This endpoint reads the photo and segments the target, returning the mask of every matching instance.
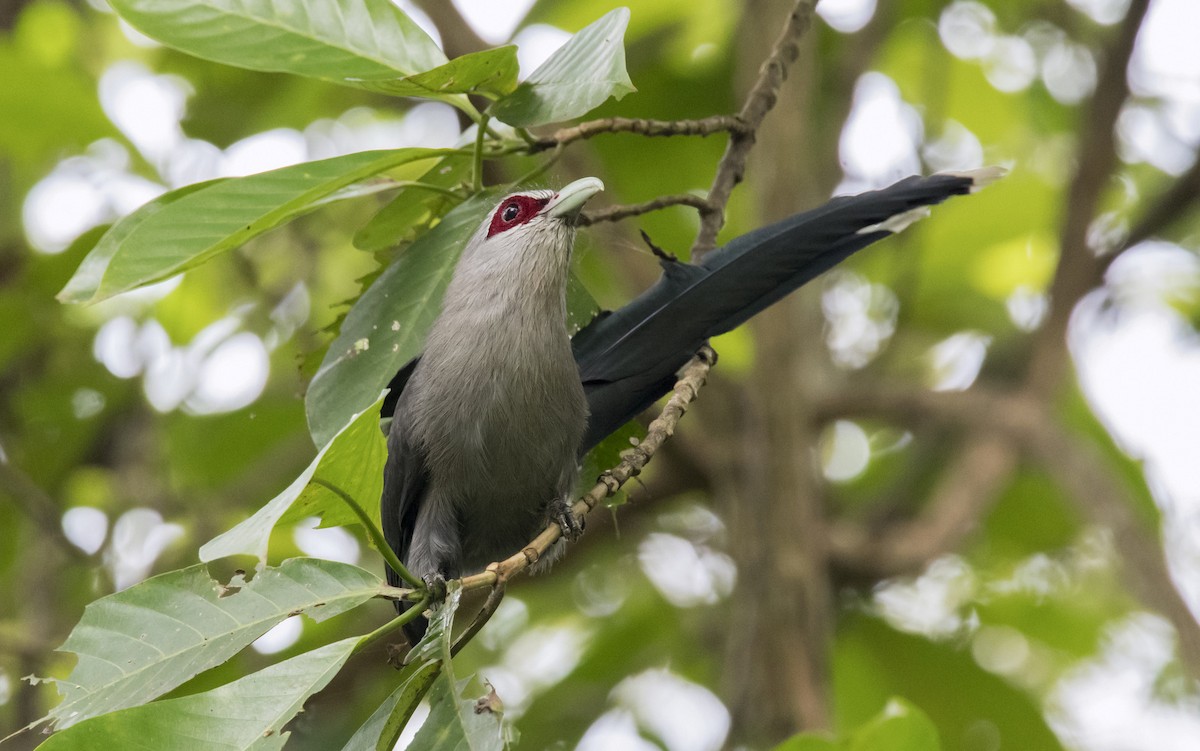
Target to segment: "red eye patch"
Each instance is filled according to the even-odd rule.
[[[515,195],[507,198],[498,206],[493,215],[487,235],[489,238],[499,233],[527,222],[535,216],[549,202],[548,198],[538,198],[522,195]]]

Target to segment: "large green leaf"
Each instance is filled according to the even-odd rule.
[[[228,684],[200,694],[143,705],[88,720],[54,736],[39,747],[45,751],[110,751],[114,749],[183,749],[194,748],[262,751],[282,748],[288,736],[282,729],[302,708],[309,697],[326,686],[350,657],[361,638],[351,637],[299,655]]]
[[[432,687],[443,670],[451,666],[451,636],[453,621],[461,600],[461,585],[452,582],[448,587],[447,597],[431,618],[425,635],[409,655],[399,685],[358,729],[341,751],[389,751],[395,747],[398,738],[418,705]]]
[[[271,532],[282,521],[309,515],[320,515],[326,525],[357,523],[361,521],[346,504],[326,486],[336,487],[355,500],[370,517],[375,526],[379,526],[379,500],[382,490],[382,474],[386,456],[386,442],[380,430],[378,414],[382,396],[356,416],[324,447],[295,481],[251,516],[201,547],[199,554],[203,562],[231,555],[246,554],[257,556],[262,562],[266,561]]]
[[[331,561],[297,558],[264,570],[243,586],[224,588],[210,578],[202,564],[167,573],[91,603],[60,650],[76,654],[78,661],[68,679],[58,682],[64,698],[46,717],[62,726],[145,702],[177,687],[199,673],[224,662],[285,618],[302,612],[319,621],[340,614],[377,595],[383,585],[379,578],[361,568]]]
[[[443,605],[439,607],[432,621],[439,621],[437,631],[431,630],[417,647],[419,654],[428,654],[436,650],[442,666],[429,691],[430,705],[429,715],[409,746],[410,751],[501,751],[504,746],[501,717],[498,712],[477,710],[475,701],[463,696],[470,679],[456,680],[453,670],[451,628],[461,595],[461,585],[455,585]]]
[[[323,201],[338,197],[336,191],[403,164],[447,155],[447,150],[411,148],[385,151],[362,152],[282,168],[245,177],[218,180],[185,187],[155,199],[114,225],[96,246],[58,296],[64,302],[95,302],[128,290],[178,274],[317,207]]]
[[[472,198],[450,211],[436,227],[421,237],[409,248],[371,285],[350,310],[311,383],[306,398],[306,408],[311,436],[319,447],[325,445],[350,416],[366,409],[402,366],[420,353],[426,335],[439,310],[440,302],[460,254],[495,199],[494,194],[486,193]]]
[[[138,30],[167,45],[204,59],[253,70],[289,73],[356,85],[364,81],[410,76],[442,66],[447,60],[434,41],[390,0],[112,0],[113,9]]]
[[[429,71],[399,79],[363,81],[361,85],[367,89],[396,96],[436,98],[442,95],[473,93],[496,98],[509,94],[516,88],[519,69],[515,46],[509,45],[467,54]]]
[[[635,90],[626,70],[623,37],[631,15],[627,8],[617,8],[583,29],[552,55],[509,95],[494,104],[488,111],[501,120],[516,127],[525,127],[567,120],[585,114],[612,96],[618,99]]]

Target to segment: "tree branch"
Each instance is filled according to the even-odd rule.
[[[446,0],[415,0],[416,4],[430,19],[437,28],[442,38],[443,50],[451,60],[462,55],[486,49],[492,46],[476,34],[457,9],[453,3]]]
[[[653,200],[637,204],[612,206],[598,211],[585,213],[580,216],[578,222],[580,226],[589,226],[596,223],[618,221],[633,216],[640,215],[672,206],[681,205],[693,207],[703,211],[709,207],[709,202],[702,197],[691,194],[678,194],[676,195],[663,196]]]
[[[634,119],[615,117],[588,121],[571,127],[559,129],[549,136],[537,139],[532,146],[533,151],[542,151],[605,133],[628,132],[650,137],[683,136],[706,136],[719,132],[743,133],[747,130],[738,116],[716,115],[701,119],[667,121],[648,119]]]
[[[894,523],[877,536],[864,526],[843,521],[830,525],[830,553],[835,565],[875,579],[916,572],[929,562],[958,548],[976,528],[993,504],[1016,468],[1019,457],[1010,442],[993,436],[978,435],[971,438],[943,472],[931,495],[931,499],[917,518]]]
[[[1172,182],[1170,186],[1146,202],[1148,207],[1130,230],[1127,236],[1118,249],[1102,258],[1093,284],[1099,285],[1108,269],[1117,258],[1128,249],[1166,230],[1195,210],[1200,194],[1200,157],[1198,157],[1188,171]]]
[[[692,249],[691,258],[698,259],[714,248],[717,235],[725,222],[725,207],[735,186],[742,181],[747,158],[755,143],[755,132],[777,101],[779,91],[787,75],[787,69],[799,56],[799,43],[810,24],[816,0],[797,0],[770,54],[760,69],[758,77],[737,117],[744,129],[732,132],[708,194],[709,208],[702,213],[700,231]]]
[[[1045,409],[1042,398],[1032,391],[1005,393],[978,387],[962,392],[932,392],[917,388],[880,386],[833,395],[818,406],[817,413],[825,418],[847,415],[883,415],[902,420],[931,419],[950,424],[974,427],[987,426],[1031,456],[1052,475],[1083,517],[1112,531],[1128,584],[1145,605],[1166,616],[1179,635],[1181,660],[1193,676],[1200,676],[1200,625],[1173,582],[1160,546],[1131,513],[1126,483],[1082,436],[1071,434],[1056,424],[1052,413]]]
[[[1027,372],[1027,382],[1041,393],[1050,394],[1059,386],[1066,367],[1067,357],[1062,345],[1071,313],[1076,303],[1102,279],[1101,263],[1086,241],[1088,231],[1117,162],[1114,126],[1120,111],[1129,94],[1127,70],[1137,36],[1149,4],[1149,0],[1132,0],[1126,16],[1115,37],[1104,53],[1103,64],[1076,155],[1076,171],[1069,188],[1065,214],[1060,233],[1061,256],[1049,291],[1050,310],[1037,336]]]

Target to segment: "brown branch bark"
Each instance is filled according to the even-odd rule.
[[[659,197],[653,200],[637,204],[611,206],[601,210],[583,214],[579,218],[579,225],[587,226],[601,222],[612,222],[673,206],[682,205],[704,210],[710,205],[703,197],[690,194],[679,194]]]
[[[719,132],[743,133],[746,127],[737,116],[716,115],[701,119],[668,121],[648,119],[634,119],[615,117],[589,121],[570,127],[559,129],[549,136],[538,139],[533,145],[534,152],[546,150],[605,133],[632,133],[650,137],[683,136],[706,136]]]
[[[717,235],[725,222],[725,207],[735,186],[743,180],[746,162],[755,142],[755,133],[765,117],[775,105],[789,66],[799,57],[799,43],[810,24],[816,0],[797,0],[787,18],[770,54],[760,69],[758,79],[750,90],[737,118],[744,125],[744,130],[732,132],[725,151],[720,161],[707,197],[710,204],[708,210],[702,213],[700,231],[692,249],[691,257],[698,260],[714,248]]]
[[[1124,241],[1116,251],[1101,258],[1094,284],[1099,285],[1108,269],[1117,258],[1128,249],[1169,229],[1194,211],[1200,198],[1200,158],[1197,158],[1190,168],[1159,194],[1144,202],[1149,206],[1133,225]]]

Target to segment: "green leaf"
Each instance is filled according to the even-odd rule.
[[[462,250],[495,201],[496,195],[490,192],[475,196],[449,212],[437,226],[422,236],[395,260],[358,300],[348,313],[338,336],[332,343],[307,392],[306,407],[310,432],[316,445],[323,447],[351,415],[365,410],[403,365],[420,353],[427,333],[440,309],[440,302]]]
[[[315,208],[324,200],[332,200],[340,189],[403,164],[446,155],[447,150],[413,148],[384,151],[361,152],[282,168],[245,177],[219,180],[188,186],[159,197],[120,221],[102,238],[58,296],[64,302],[94,302],[178,274]]]
[[[167,45],[201,58],[252,70],[289,73],[358,86],[364,81],[410,76],[444,65],[447,59],[431,38],[390,0],[113,0],[112,5],[119,15],[144,34]]]
[[[476,712],[476,701],[462,696],[470,679],[459,681],[455,679],[451,657],[453,618],[457,610],[461,596],[461,585],[455,584],[431,621],[431,630],[416,648],[420,654],[428,654],[436,648],[442,662],[442,668],[430,691],[430,713],[409,747],[412,751],[499,751],[504,748],[504,737],[500,714],[492,712]],[[436,632],[432,626],[437,621]]]
[[[343,751],[388,751],[394,747],[400,735],[416,708],[432,686],[441,668],[441,660],[411,663],[405,667],[401,683],[355,733],[343,747]]]
[[[200,694],[143,705],[88,720],[53,736],[38,748],[45,750],[108,751],[115,749],[173,749],[196,748],[245,749],[279,749],[289,736],[282,729],[302,708],[308,698],[326,686],[342,667],[360,641],[359,636],[336,642],[289,659],[228,684]]]
[[[401,189],[393,199],[375,214],[355,235],[353,241],[355,247],[365,251],[378,251],[395,245],[411,237],[419,224],[444,214],[459,202],[444,193],[415,185]],[[472,163],[470,156],[457,155],[444,158],[419,178],[418,182],[442,188],[453,188],[469,176]]]
[[[82,618],[59,650],[76,654],[78,662],[67,680],[58,682],[64,698],[46,717],[62,726],[146,702],[180,685],[207,668],[221,664],[285,618],[303,612],[320,621],[351,609],[377,595],[384,584],[377,576],[355,566],[317,559],[295,558],[261,572],[240,589],[222,587],[209,577],[202,564],[158,576],[89,604]]]
[[[892,697],[879,715],[853,733],[846,747],[848,751],[940,751],[940,744],[936,728],[931,720],[920,709],[902,699]]]
[[[631,15],[627,8],[616,8],[576,34],[537,69],[511,94],[495,103],[488,112],[514,127],[526,127],[561,121],[586,114],[611,96],[621,99],[626,94],[635,90],[626,70],[623,37]]]
[[[519,69],[515,46],[510,45],[466,54],[434,69],[400,79],[362,82],[362,86],[370,90],[395,96],[436,98],[440,95],[459,94],[476,94],[496,98],[509,94],[516,88]]]
[[[203,562],[241,553],[253,555],[265,563],[271,531],[282,521],[310,515],[320,515],[325,525],[356,523],[360,521],[340,498],[324,487],[312,485],[314,480],[321,480],[343,490],[367,512],[375,526],[379,526],[379,500],[382,490],[382,473],[386,458],[386,441],[379,428],[378,412],[383,399],[379,396],[361,412],[353,417],[319,453],[294,482],[250,517],[202,546],[198,554]]]
[[[432,687],[444,668],[450,665],[451,632],[454,618],[461,599],[461,585],[452,582],[448,587],[447,598],[431,618],[425,635],[409,655],[407,664],[402,672],[400,685],[375,711],[347,742],[342,751],[389,751],[394,748],[401,733],[418,705]]]

